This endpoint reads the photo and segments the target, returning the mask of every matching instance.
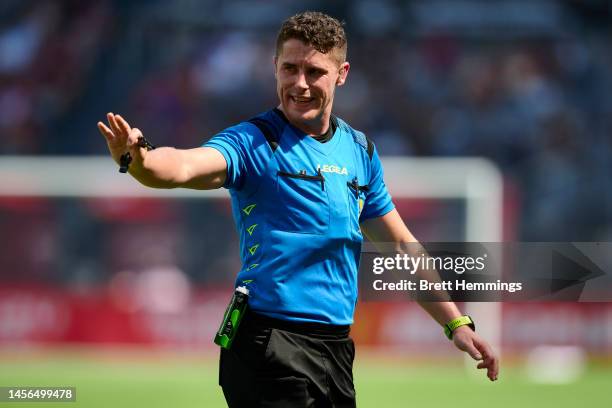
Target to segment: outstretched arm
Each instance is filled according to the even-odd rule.
[[[205,147],[181,150],[169,147],[163,147],[148,151],[138,145],[138,138],[142,137],[142,133],[138,128],[133,128],[119,115],[107,113],[108,126],[101,122],[97,124],[100,132],[105,138],[112,157],[118,164],[123,153],[129,152],[132,158],[128,172],[137,180],[144,185],[156,188],[171,188],[182,187],[194,189],[214,189],[223,186],[226,177],[227,165],[223,156],[216,149]]]
[[[379,242],[394,243],[396,252],[409,252],[406,244],[413,244],[418,242],[404,223],[396,209],[394,209],[383,216],[366,220],[361,225],[361,230],[368,239],[375,244]],[[490,346],[480,336],[467,326],[460,326],[453,333],[453,341],[456,347],[467,353],[476,360],[480,361],[476,368],[482,369],[486,368],[488,378],[492,381],[496,381],[499,370],[499,362],[498,358]],[[453,302],[428,302],[420,301],[419,305],[425,310],[442,326],[461,315],[460,311]]]

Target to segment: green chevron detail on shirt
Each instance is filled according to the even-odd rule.
[[[246,285],[247,284],[251,283],[255,280],[251,279],[249,280],[243,280],[242,283]]]
[[[254,230],[257,226],[259,224],[254,224],[252,225],[247,228],[247,233],[248,231],[249,235],[252,235]]]
[[[256,204],[251,204],[241,210],[248,216],[256,206]]]
[[[256,267],[260,265],[256,263],[255,264],[251,264],[247,269],[248,270],[254,269]]]
[[[251,255],[253,255],[256,251],[259,246],[259,244],[256,244],[252,246],[248,249]]]

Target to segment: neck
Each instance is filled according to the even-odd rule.
[[[286,113],[281,104],[277,108],[283,112],[289,123],[305,133],[310,136],[318,136],[326,133],[330,125],[331,112],[324,112],[321,116],[311,120],[307,121],[295,121],[290,118]]]

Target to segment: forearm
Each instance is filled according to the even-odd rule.
[[[143,160],[130,163],[129,172],[137,181],[146,186],[156,188],[173,188],[180,187],[187,180],[187,176],[182,151],[171,147],[161,147],[154,150],[148,151],[143,155]]]
[[[462,315],[458,308],[454,302],[438,302],[418,301],[418,304],[435,320],[441,325],[444,325],[450,321]]]
[[[439,299],[434,301],[430,300],[417,300],[417,303],[435,320],[442,326],[454,319],[462,315],[455,303],[449,300],[449,294],[445,291],[435,291],[432,295],[431,299]],[[403,237],[403,242],[398,243],[399,252],[403,253],[407,253],[411,256],[416,257],[423,255],[428,256],[424,248],[410,235]],[[440,282],[439,274],[436,270],[426,269],[422,269],[416,272],[417,276],[430,282]]]
[[[451,301],[447,291],[435,291],[430,294],[432,299],[438,300],[417,300],[417,303],[435,320],[441,325],[444,325],[450,321],[462,315],[455,303]],[[424,248],[411,236],[405,236],[399,244],[399,252],[403,253],[407,253],[411,256],[416,257],[423,255],[427,257],[428,255]],[[440,282],[440,276],[436,270],[424,268],[415,272],[417,276],[430,282]]]
[[[110,127],[99,121],[97,125],[100,132],[105,138],[112,157],[119,165],[123,155],[129,152],[131,159],[128,170],[131,175],[143,185],[156,188],[171,188],[182,187],[196,189],[212,189],[222,187],[225,182],[227,166],[224,156],[214,148],[202,147],[190,149],[177,149],[169,147],[163,147],[152,150],[148,150],[140,145],[140,140],[145,138],[138,128],[132,128],[121,116],[108,113],[107,117]]]
[[[381,244],[392,244],[393,251],[397,253],[406,254],[413,257],[428,256],[423,247],[405,225],[396,210],[393,211],[382,217],[364,222],[362,226],[365,235],[382,251],[389,250],[389,247]],[[437,291],[429,294],[427,300],[417,300],[418,304],[442,326],[455,318],[462,315],[454,302],[450,301],[447,291]],[[436,270],[422,268],[415,272],[419,278],[434,282],[441,281]]]

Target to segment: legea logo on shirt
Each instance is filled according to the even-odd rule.
[[[322,173],[335,173],[343,175],[348,175],[348,172],[346,167],[340,167],[336,165],[330,165],[326,164],[322,165],[318,164],[317,167]]]

